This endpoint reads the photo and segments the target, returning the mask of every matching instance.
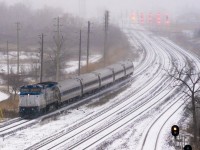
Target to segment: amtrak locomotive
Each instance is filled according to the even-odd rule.
[[[134,67],[132,62],[128,60],[129,61],[123,61],[116,64],[111,65],[105,68],[97,70],[93,72],[85,74],[72,78],[67,79],[63,81],[57,82],[44,82],[36,84],[21,86],[20,91],[19,100],[20,98],[19,107],[19,115],[22,117],[27,117],[37,116],[46,112],[52,109],[58,108],[60,106],[64,103],[69,103],[75,100],[81,100],[80,98],[85,95],[93,92],[110,85],[118,81],[128,77],[133,74]]]

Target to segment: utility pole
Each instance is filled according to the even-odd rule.
[[[56,27],[57,25],[57,29],[56,33],[57,31],[57,36],[56,38],[54,37],[55,42],[57,47],[56,58],[56,81],[58,82],[60,79],[60,54],[61,48],[63,44],[63,40],[64,42],[63,37],[62,35],[61,37],[60,25],[61,27],[60,21],[60,17],[58,17],[57,19],[56,17],[57,23]]]
[[[78,75],[80,75],[80,71],[81,63],[81,46],[82,42],[81,44],[82,40],[81,37],[82,39],[82,31],[80,29],[80,33],[79,44],[79,60],[78,71]]]
[[[89,59],[89,55],[90,41],[90,21],[88,21],[88,28],[87,41],[87,72],[88,70]]]
[[[104,30],[105,28],[104,41],[104,66],[106,66],[106,54],[108,47],[107,38],[108,40],[108,32],[109,18],[109,11],[106,11],[105,14],[105,26]]]
[[[43,80],[42,81],[43,74],[43,55],[44,41],[44,35],[42,32],[41,39],[41,44],[40,57],[40,84]]]
[[[7,43],[7,89],[9,94],[9,73],[10,75],[9,70],[9,49],[8,40]]]
[[[19,34],[20,29],[19,25],[20,27],[20,22],[18,22],[16,23],[17,29],[17,73],[19,76]]]

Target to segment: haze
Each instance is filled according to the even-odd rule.
[[[105,10],[106,9],[110,11],[114,15],[112,16],[117,16],[121,14],[121,13],[125,13],[133,11],[144,12],[158,12],[170,14],[172,18],[174,18],[179,15],[181,15],[187,13],[197,13],[200,8],[200,2],[197,0],[0,0],[0,2],[3,2],[9,5],[10,5],[21,2],[35,9],[41,8],[47,6],[48,6],[56,8],[60,8],[67,12],[77,15],[79,15],[82,17],[94,17],[102,15],[102,14]]]

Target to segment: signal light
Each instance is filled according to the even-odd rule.
[[[192,150],[192,147],[189,145],[185,145],[184,150]]]
[[[177,136],[179,135],[179,127],[177,125],[173,125],[171,128],[171,134],[176,137]]]
[[[169,16],[167,14],[166,17],[166,23],[165,21],[166,25],[169,25],[170,24],[169,20]]]
[[[161,18],[160,13],[157,13],[157,24],[161,24]]]
[[[140,18],[141,19],[140,22],[142,24],[144,24],[144,16],[142,12]]]
[[[136,22],[136,17],[135,13],[132,13],[131,16],[131,20],[134,22]]]

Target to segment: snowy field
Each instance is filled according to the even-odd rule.
[[[2,101],[8,98],[10,96],[0,91],[0,101]]]
[[[5,150],[15,149],[18,150],[24,149],[56,133],[64,133],[69,127],[74,125],[93,115],[97,114],[120,101],[139,87],[143,87],[141,90],[137,91],[135,95],[126,100],[126,106],[123,102],[119,107],[119,111],[117,108],[109,111],[112,116],[108,115],[105,119],[100,122],[97,117],[93,120],[98,122],[93,125],[91,131],[89,129],[89,125],[87,129],[83,131],[83,137],[87,132],[92,132],[104,125],[114,118],[118,117],[128,110],[133,108],[142,103],[138,109],[112,126],[106,129],[91,139],[79,146],[86,147],[94,139],[102,137],[98,142],[87,149],[91,149],[124,150],[130,149],[133,150],[147,150],[151,149],[164,150],[175,150],[170,130],[172,125],[177,124],[183,126],[189,121],[183,117],[183,112],[185,105],[183,103],[182,94],[176,96],[172,96],[174,89],[169,86],[170,82],[165,80],[164,76],[163,68],[170,68],[171,54],[180,61],[180,65],[184,65],[184,52],[179,51],[172,53],[172,48],[164,51],[166,47],[171,48],[166,44],[169,42],[162,43],[159,37],[151,38],[148,32],[135,34],[126,32],[130,37],[130,42],[139,49],[142,49],[141,44],[145,47],[147,54],[145,61],[142,59],[146,53],[142,53],[141,57],[134,63],[136,68],[134,74],[135,78],[134,82],[119,93],[118,93],[106,100],[106,102],[100,105],[99,104],[100,99],[96,98],[89,102],[77,108],[69,109],[67,114],[41,122],[31,127],[15,133],[11,135],[0,138],[0,149]],[[72,62],[67,64],[71,68],[70,71],[73,71],[77,69],[74,65],[78,62]],[[158,138],[158,143],[156,148],[153,148],[154,141]],[[79,136],[70,142],[77,142],[81,136]],[[187,56],[196,61],[194,57],[185,53]],[[93,59],[100,60],[100,56],[97,56]],[[153,88],[159,87],[159,89],[152,90]],[[150,80],[152,80],[150,84],[146,85]],[[88,124],[93,124],[92,120]],[[144,102],[149,101],[148,104]],[[61,148],[65,149],[62,145]],[[144,146],[142,144],[146,142]],[[141,42],[138,40],[142,39]],[[78,147],[73,149],[78,149]]]
[[[67,73],[71,73],[75,72],[78,68],[78,61],[69,61],[71,62],[67,62],[66,64],[67,68],[66,66],[65,71]],[[23,51],[22,53],[21,53],[20,59],[38,59],[38,57],[36,53],[28,53],[26,56]],[[1,59],[0,72],[7,72],[6,60],[6,56],[5,55],[1,55]],[[101,58],[103,56],[99,55],[92,55],[89,62],[91,63],[98,62]],[[8,98],[9,96],[6,94],[0,91],[0,101],[2,101]],[[25,70],[29,71],[31,66],[31,64],[26,64],[24,63],[19,66],[22,66]],[[14,59],[16,58],[15,55],[17,55],[16,52],[11,52],[10,57],[9,55],[10,59]],[[10,68],[12,68],[15,73],[17,69],[17,65],[16,64],[12,64],[11,66],[10,64]],[[86,59],[85,59],[81,61],[81,66],[85,66],[86,64]],[[0,78],[0,83],[2,84],[3,82]]]
[[[76,61],[71,61],[66,63],[67,68],[64,69],[66,73],[72,73],[78,70],[78,63],[80,62]],[[89,61],[89,63],[99,62],[98,61],[103,57],[100,55],[95,55],[91,56],[91,57]],[[86,66],[86,57],[85,59],[81,61],[81,66]]]
[[[20,60],[38,60],[39,62],[39,54],[37,53],[31,52],[27,52],[27,54],[24,53],[26,52],[21,52],[20,55]],[[75,72],[78,68],[78,61],[76,60],[74,61],[66,62],[66,68],[63,70],[67,73],[71,73]],[[6,63],[7,57],[5,54],[0,52],[0,72],[5,73],[7,73],[7,67]],[[91,55],[89,61],[89,63],[92,63],[97,62],[103,57],[100,55]],[[19,66],[28,71],[29,71],[32,65],[33,64],[27,63],[23,63]],[[13,61],[14,61],[18,60],[16,59],[17,53],[15,52],[9,52],[9,59]],[[11,67],[16,74],[17,66],[16,64],[10,64],[10,68],[11,70]],[[85,66],[86,64],[86,57],[83,57],[81,62],[81,66]]]
[[[65,127],[66,127],[76,122],[81,120],[83,118],[107,107],[115,103],[115,99],[109,101],[106,105],[94,107],[90,107],[91,103],[92,104],[99,100],[95,98],[92,102],[77,109],[69,110],[68,114],[60,117],[55,120],[48,120],[47,122],[43,122],[40,124],[35,125],[32,127],[18,132],[13,135],[2,138],[0,138],[1,143],[0,145],[0,149],[8,149],[6,150],[15,149],[23,149],[26,147],[30,146],[39,141],[50,135],[65,129]],[[68,73],[76,71],[78,69],[77,65],[79,61],[71,61],[67,63],[67,66],[69,66],[65,69]],[[97,62],[100,58],[101,60],[101,55],[95,55],[90,59],[90,63]],[[86,61],[85,60],[81,62],[82,66],[86,65]],[[116,98],[118,99],[122,96],[123,98],[123,94],[120,94],[120,97]],[[128,91],[124,93],[126,94]],[[138,62],[134,62],[137,63],[138,65]]]

